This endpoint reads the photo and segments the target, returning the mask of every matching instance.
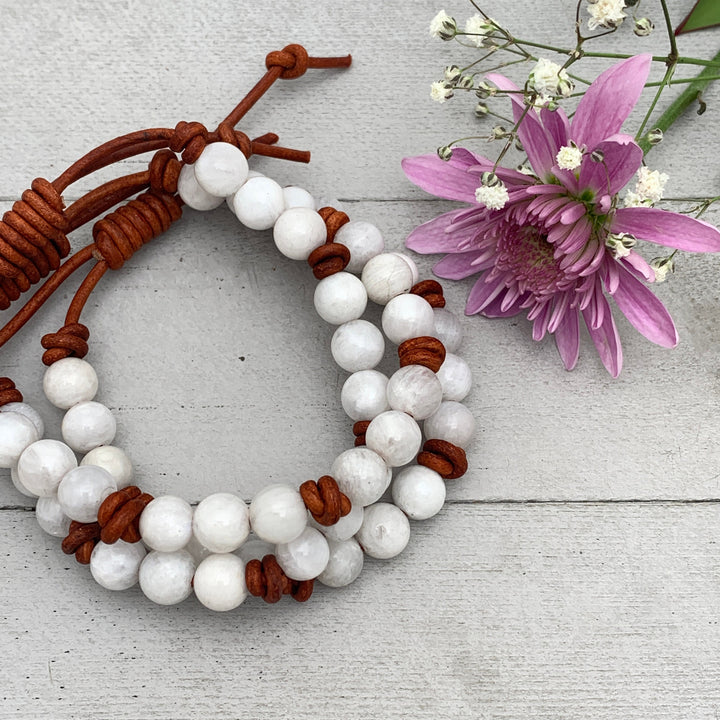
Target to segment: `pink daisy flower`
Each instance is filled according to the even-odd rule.
[[[488,79],[511,97],[517,129],[535,176],[500,167],[494,168],[493,161],[457,147],[447,163],[433,154],[403,159],[403,169],[410,180],[435,196],[472,203],[472,207],[451,211],[414,229],[406,245],[419,253],[448,253],[433,269],[438,276],[457,280],[481,273],[469,295],[465,313],[504,318],[526,311],[533,324],[533,338],[538,341],[551,332],[566,369],[575,367],[579,352],[579,324],[581,315],[606,369],[616,378],[622,367],[622,348],[607,296],[642,335],[660,346],[674,347],[679,339],[673,322],[665,307],[644,283],[656,280],[654,270],[635,250],[625,248],[621,253],[607,245],[608,238],[622,234],[683,251],[710,252],[720,251],[720,232],[707,223],[679,214],[651,207],[618,207],[618,193],[642,166],[643,152],[630,136],[619,131],[638,100],[648,75],[651,61],[650,55],[640,55],[618,63],[599,76],[584,95],[571,122],[562,109],[525,112],[522,92],[503,75],[489,74]],[[494,188],[482,188],[483,205],[475,199],[484,172],[494,172],[503,185],[499,195]],[[572,169],[563,169],[569,156],[580,163]]]

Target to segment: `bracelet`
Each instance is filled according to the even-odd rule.
[[[93,258],[95,262],[72,299],[63,328],[42,338],[45,397],[63,411],[62,440],[43,439],[43,421],[9,378],[0,378],[0,467],[9,468],[17,490],[36,499],[36,517],[43,531],[62,539],[62,550],[88,566],[100,586],[119,591],[139,584],[146,597],[159,604],[176,604],[194,593],[202,604],[215,611],[232,610],[251,594],[273,604],[286,594],[301,602],[311,597],[315,578],[331,588],[349,585],[362,571],[364,555],[385,559],[399,555],[409,542],[410,522],[434,517],[444,505],[447,481],[467,472],[466,449],[476,422],[462,402],[472,386],[470,368],[456,353],[463,333],[457,317],[446,309],[441,285],[433,280],[420,280],[415,262],[403,253],[386,252],[380,229],[328,206],[317,209],[314,197],[301,187],[285,187],[249,168],[247,158],[256,153],[307,163],[309,153],[276,146],[278,136],[269,133],[253,141],[233,128],[276,79],[299,77],[308,67],[345,67],[351,58],[310,58],[300,45],[291,45],[266,57],[267,73],[213,133],[197,122],[130,134],[95,148],[51,183],[38,178],[0,222],[0,308],[4,309],[41,278],[50,277],[0,332],[0,346],[9,340],[71,274]],[[126,453],[112,445],[117,425],[110,409],[95,399],[99,384],[95,368],[87,361],[89,330],[79,319],[89,296],[107,270],[119,268],[137,250],[181,217],[183,204],[197,210],[211,210],[225,203],[246,228],[272,231],[276,248],[287,258],[307,261],[317,281],[313,305],[322,319],[336,327],[331,343],[332,358],[349,374],[342,387],[340,402],[353,423],[354,445],[334,459],[328,474],[300,485],[272,484],[259,491],[249,505],[232,493],[213,493],[195,507],[172,494],[154,498],[132,483],[134,470]],[[119,178],[96,188],[65,209],[61,194],[69,184],[100,168],[147,151],[155,151],[147,171]],[[93,224],[93,243],[61,263],[71,249],[66,235],[137,193],[141,194]],[[385,355],[385,338],[396,345],[400,368],[389,378],[375,369]],[[368,300],[384,306],[380,329],[363,317]],[[392,503],[381,500],[391,484]]]

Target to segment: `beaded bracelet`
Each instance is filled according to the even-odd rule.
[[[402,253],[386,252],[379,228],[330,207],[317,208],[313,196],[301,187],[284,187],[249,168],[247,160],[253,153],[306,162],[310,153],[277,147],[277,136],[269,133],[252,141],[233,128],[276,79],[299,77],[309,67],[348,67],[351,58],[310,58],[300,45],[292,45],[266,56],[267,73],[213,133],[198,123],[180,123],[173,129],[145,130],[118,138],[91,151],[51,183],[38,178],[0,222],[0,308],[4,309],[41,278],[50,278],[0,332],[0,346],[13,336],[65,279],[92,258],[96,261],[72,299],[63,328],[43,337],[45,372],[42,389],[50,403],[64,410],[62,441],[43,438],[43,421],[8,378],[0,378],[0,467],[9,469],[17,490],[36,499],[36,517],[43,530],[62,539],[62,550],[89,567],[98,584],[115,591],[139,584],[146,597],[159,604],[176,604],[194,593],[210,610],[227,611],[240,605],[248,593],[273,603],[287,593],[300,602],[310,597],[315,579],[333,588],[350,584],[362,570],[364,554],[385,559],[401,553],[410,538],[410,521],[432,518],[445,504],[445,480],[459,477],[468,469],[464,450],[474,432],[474,418],[462,402],[471,387],[469,366],[455,354],[463,335],[458,319],[444,307],[442,288],[435,280],[420,281],[414,261]],[[131,460],[113,442],[117,426],[110,409],[96,401],[98,375],[87,360],[89,332],[79,319],[88,297],[108,268],[117,270],[134,252],[181,217],[183,204],[200,211],[213,209],[225,202],[246,228],[273,231],[275,246],[287,258],[307,261],[317,281],[313,302],[320,317],[336,327],[331,343],[331,356],[348,375],[341,392],[341,404],[353,422],[354,446],[337,456],[327,475],[299,486],[272,484],[259,491],[249,505],[231,493],[214,493],[194,507],[177,496],[152,497],[133,484]],[[147,171],[119,178],[96,188],[66,209],[60,194],[74,181],[121,159],[156,150]],[[70,250],[67,234],[137,193],[142,193],[93,224],[93,243],[61,263]],[[375,368],[385,355],[385,338],[398,345],[399,368],[389,379]],[[368,299],[384,306],[380,329],[363,318]],[[392,480],[392,503],[381,501]]]

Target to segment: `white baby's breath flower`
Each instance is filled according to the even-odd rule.
[[[467,35],[467,40],[478,47],[482,47],[488,43],[489,39],[487,36],[491,34],[497,27],[492,19],[488,20],[477,14],[467,19],[465,24],[464,31]]]
[[[666,281],[668,273],[674,273],[675,269],[675,264],[673,259],[669,256],[665,257],[659,257],[655,258],[649,263],[655,274],[655,282],[660,283]]]
[[[613,256],[617,259],[623,258],[628,256],[637,243],[637,239],[632,235],[628,233],[611,233],[606,237],[605,245],[613,251]]]
[[[588,21],[588,26],[590,30],[595,30],[599,27],[606,28],[614,28],[621,24],[626,15],[621,10],[626,7],[624,0],[599,0],[588,4],[587,10],[591,17]]]
[[[446,83],[441,81],[436,81],[431,84],[431,92],[430,90],[431,99],[437,102],[442,103],[453,96],[452,87]]]
[[[570,79],[565,69],[562,69],[560,65],[544,58],[540,58],[533,69],[529,76],[529,87],[538,94],[543,102],[535,103],[543,106],[554,96],[559,95],[565,97],[569,96],[574,88],[574,85]]]
[[[439,11],[435,17],[431,21],[429,28],[430,35],[445,40],[452,39],[457,31],[457,25],[455,19],[448,15],[444,9]]]
[[[557,164],[560,169],[569,170],[573,170],[581,165],[583,154],[579,148],[573,145],[561,147],[556,157]]]
[[[482,185],[475,190],[475,197],[478,202],[485,205],[489,210],[498,210],[503,208],[509,200],[509,195],[506,186],[500,180],[492,186]]]
[[[667,182],[669,178],[667,174],[649,170],[647,166],[642,166],[637,173],[637,180],[634,189],[627,193],[624,201],[625,207],[629,207],[652,206],[661,200]]]

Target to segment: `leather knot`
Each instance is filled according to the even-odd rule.
[[[444,361],[446,356],[446,351],[444,345],[439,339],[429,336],[419,336],[421,337],[411,338],[401,343],[398,347],[399,364],[402,367],[413,364],[426,366],[434,372],[438,372]]]
[[[98,522],[101,528],[100,540],[109,545],[120,539],[131,543],[140,541],[139,522],[140,516],[145,507],[153,500],[153,496],[143,492],[136,486],[130,486],[109,495],[103,502],[98,511]]]
[[[334,525],[340,518],[345,516],[351,511],[351,502],[340,490],[335,479],[328,475],[324,475],[316,482],[311,480],[305,482],[300,486],[299,491],[306,506],[315,520],[320,524],[326,526]]]
[[[320,209],[318,213],[322,218],[326,226],[326,243],[312,251],[308,259],[308,263],[312,269],[315,277],[319,280],[341,271],[349,264],[351,255],[348,248],[344,245],[333,241],[337,230],[350,220],[347,214],[328,206]]]
[[[428,439],[423,446],[423,450],[418,454],[417,463],[436,471],[445,479],[455,479],[461,476],[467,471],[468,465],[465,452],[462,448],[443,440],[437,439]]]
[[[48,366],[61,359],[72,356],[82,358],[88,353],[89,330],[85,325],[78,323],[72,323],[64,326],[57,332],[44,335],[41,340],[41,344],[46,350],[42,357],[43,363]]]
[[[443,288],[436,280],[428,279],[419,282],[412,287],[410,292],[423,297],[433,308],[444,308],[446,303],[443,293]]]
[[[366,420],[362,420],[354,423],[352,429],[355,436],[354,446],[362,446],[366,445],[366,440],[365,436],[368,426],[369,428],[370,421]]]
[[[89,564],[91,554],[96,543],[100,538],[100,526],[97,522],[93,523],[82,523],[73,520],[70,525],[69,531],[68,535],[64,538],[61,545],[62,551],[66,554],[75,554],[76,560],[82,564]]]
[[[308,67],[308,54],[304,47],[298,44],[291,44],[279,51],[274,51],[269,53],[266,57],[265,63],[268,70],[274,67],[279,67],[283,68],[279,76],[284,79],[293,79],[302,76],[306,71]]]
[[[216,135],[219,141],[231,144],[239,148],[247,159],[253,154],[252,142],[248,136],[243,132],[235,129],[227,123],[222,123],[218,128]]]
[[[193,164],[198,158],[207,144],[209,135],[207,128],[202,124],[198,122],[189,122],[181,121],[176,126],[173,134],[168,142],[168,146],[174,153],[182,153],[182,160],[188,164]]]
[[[9,377],[0,377],[0,407],[7,404],[15,402],[23,402],[23,395],[16,387],[15,383]]]
[[[175,153],[168,149],[164,149],[155,153],[149,164],[149,180],[151,190],[156,193],[176,194],[177,190],[177,185],[182,165]]]
[[[284,594],[290,594],[297,602],[305,602],[312,595],[314,580],[296,581],[287,577],[274,556],[270,554],[263,557],[262,561],[254,559],[247,563],[245,570],[247,589],[253,596],[260,597],[267,603],[277,603]]]
[[[322,218],[326,226],[327,232],[326,243],[332,243],[337,232],[343,225],[349,222],[349,218],[347,214],[329,206],[318,209],[318,213]]]

